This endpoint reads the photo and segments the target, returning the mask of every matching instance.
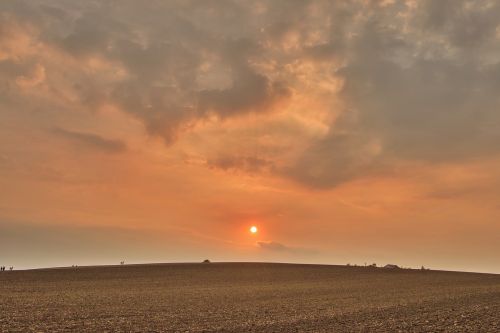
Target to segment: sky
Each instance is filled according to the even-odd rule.
[[[391,263],[411,267],[500,273],[500,2],[485,0],[470,1],[452,0],[252,1],[8,0],[0,1],[0,264],[20,268],[56,266],[153,262],[218,261],[270,261],[337,264]],[[254,224],[259,232],[248,232]]]

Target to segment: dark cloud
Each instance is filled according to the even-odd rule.
[[[266,250],[275,251],[288,251],[291,249],[282,244],[274,242],[270,241],[272,242],[259,242],[257,243],[259,247]]]
[[[236,80],[230,88],[221,90],[204,90],[199,92],[198,97],[200,110],[205,111],[212,111],[223,117],[245,112],[254,111],[266,111],[273,103],[289,96],[290,92],[288,88],[281,82],[269,82],[269,79],[262,75],[252,72],[251,70],[245,69],[238,75]]]
[[[362,176],[382,172],[383,161],[381,160],[379,143],[375,141],[370,141],[370,138],[363,134],[352,133],[340,134],[333,132],[322,139],[314,143],[298,158],[293,166],[288,168],[284,168],[280,171],[287,176],[313,188],[330,188],[352,179]]]
[[[82,132],[72,131],[60,128],[54,128],[53,133],[63,137],[68,140],[77,145],[96,150],[108,153],[119,153],[125,151],[127,148],[126,144],[122,141],[119,140],[107,139],[95,134]]]
[[[284,253],[302,255],[311,255],[315,253],[315,251],[310,249],[291,247],[272,241],[265,242],[261,241],[262,242],[257,242],[257,245],[263,250],[273,252]]]
[[[254,64],[260,62],[263,54],[259,50],[259,41],[254,34],[247,18],[247,6],[229,2],[214,2],[209,4],[151,3],[139,4],[133,1],[117,3],[104,1],[78,4],[49,0],[38,3],[21,1],[17,4],[5,4],[1,5],[9,15],[42,31],[37,41],[54,47],[80,61],[94,57],[98,57],[123,68],[127,75],[122,79],[102,85],[102,78],[85,75],[74,78],[74,84],[81,103],[93,109],[104,103],[113,103],[142,120],[151,134],[162,136],[168,144],[173,142],[182,130],[191,123],[212,115],[223,118],[237,116],[243,113],[268,111],[273,104],[290,96],[290,91],[286,83],[259,69]],[[229,20],[235,26],[230,29],[223,23]],[[241,32],[239,28],[240,18],[244,19]],[[204,81],[216,82],[208,84]]]
[[[192,124],[213,117],[223,119],[254,113],[267,113],[282,101],[304,93],[303,89],[320,90],[324,89],[316,76],[344,83],[339,92],[323,91],[317,95],[334,100],[330,111],[335,119],[324,137],[316,136],[300,156],[281,169],[280,173],[310,187],[329,188],[366,175],[392,172],[389,166],[398,161],[418,161],[426,163],[456,162],[500,153],[500,117],[499,113],[500,63],[497,56],[500,51],[500,5],[495,1],[351,1],[347,2],[305,1],[241,2],[237,1],[177,2],[153,2],[119,1],[68,2],[54,0],[22,1],[0,3],[2,27],[18,21],[20,27],[29,28],[34,40],[29,45],[46,45],[75,60],[83,62],[96,58],[109,65],[108,72],[69,69],[53,76],[60,66],[41,63],[46,73],[48,87],[55,91],[55,77],[64,78],[61,87],[70,86],[79,103],[93,111],[103,104],[115,105],[143,122],[148,132],[172,143]],[[0,83],[10,88],[0,92],[6,100],[16,91],[10,83],[41,61],[36,55],[3,55],[14,51],[8,47],[0,53],[5,59],[0,64],[0,73],[9,79]],[[222,169],[242,168],[251,171],[262,166],[245,158],[224,158],[207,163]],[[308,60],[312,66],[330,64],[323,72],[304,73],[297,69]],[[5,34],[2,45],[13,39]],[[316,110],[311,109],[304,111],[313,116]],[[297,136],[296,145],[302,144]]]
[[[129,74],[128,78],[111,89],[108,98],[143,121],[150,133],[161,136],[169,143],[175,140],[179,131],[187,124],[210,115],[224,117],[235,116],[243,113],[265,111],[275,102],[288,96],[289,92],[284,83],[272,80],[266,73],[260,73],[250,65],[251,59],[257,55],[257,45],[245,36],[230,36],[223,34],[211,34],[210,29],[195,19],[197,15],[208,16],[213,15],[213,8],[201,6],[199,10],[190,9],[186,12],[183,6],[152,4],[137,6],[133,1],[126,4],[104,6],[94,11],[84,12],[74,25],[70,34],[61,41],[63,47],[77,56],[96,53],[113,61],[123,64]],[[218,84],[224,88],[216,88],[199,83],[204,73],[201,67],[204,63],[216,69],[211,74],[216,82],[221,71],[228,72],[230,84]],[[215,12],[214,21],[206,24],[217,25],[217,16],[224,13]],[[137,15],[136,9],[143,15]]]
[[[343,78],[345,83],[339,95],[345,110],[332,126],[328,135],[312,143],[292,168],[282,170],[285,174],[309,186],[320,188],[330,188],[347,181],[376,173],[389,173],[395,161],[419,161],[427,163],[454,162],[500,153],[500,133],[493,128],[500,128],[499,101],[495,92],[500,88],[499,82],[494,78],[498,72],[500,64],[492,55],[500,49],[500,39],[492,32],[500,23],[500,7],[493,2],[481,1],[477,3],[436,1],[418,2],[416,8],[406,8],[397,2],[375,11],[367,11],[356,27],[356,35],[343,43],[344,63],[334,75]],[[321,45],[322,50],[334,50],[335,42]]]
[[[212,159],[207,160],[207,165],[210,167],[226,171],[233,170],[240,170],[251,173],[255,173],[264,171],[271,170],[274,166],[272,162],[268,160],[254,156],[219,156],[218,158]]]

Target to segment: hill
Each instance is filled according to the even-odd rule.
[[[500,331],[500,275],[452,272],[315,265],[248,263],[213,263],[209,264],[163,264],[90,267],[4,272],[0,272],[0,332],[27,331],[172,331],[276,332],[389,331],[433,332],[437,331],[458,332],[469,331],[473,332]]]

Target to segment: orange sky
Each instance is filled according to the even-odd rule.
[[[0,12],[0,264],[19,267],[161,261],[281,261],[342,264],[394,263],[406,266],[477,271],[500,272],[500,223],[500,132],[499,99],[500,6],[493,1],[347,1],[334,4],[329,1],[224,1],[119,2],[100,1],[76,3],[54,0],[1,2]],[[260,229],[254,236],[248,230],[253,224]]]

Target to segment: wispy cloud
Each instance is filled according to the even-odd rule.
[[[96,134],[76,131],[69,130],[61,128],[54,128],[53,131],[56,134],[78,145],[104,152],[111,153],[119,153],[125,151],[127,148],[126,144],[122,141],[118,140],[104,138]]]

